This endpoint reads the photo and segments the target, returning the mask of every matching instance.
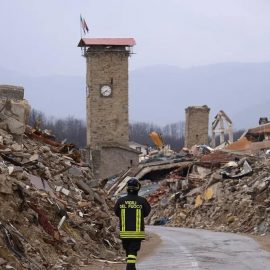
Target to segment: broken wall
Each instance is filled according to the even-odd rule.
[[[0,226],[0,269],[37,270],[54,269],[77,270],[81,269],[86,265],[92,264],[95,258],[113,260],[119,258],[121,243],[118,237],[117,220],[111,211],[114,203],[105,193],[100,182],[93,178],[91,169],[76,156],[74,146],[51,140],[46,137],[46,133],[27,127],[23,140],[23,144],[19,144],[13,140],[13,136],[5,130],[0,129]]]
[[[210,109],[208,106],[204,105],[205,106],[191,106],[187,108],[186,109],[185,136],[185,147],[190,148],[194,145],[197,145],[208,144],[208,139],[209,119],[209,115]]]
[[[93,165],[94,173],[97,178],[103,179],[112,176],[116,175],[126,170],[131,167],[139,165],[139,152],[130,148],[126,147],[114,146],[105,146],[97,150],[92,151],[92,161]]]
[[[30,110],[30,106],[27,101],[28,100],[23,99],[24,95],[24,91],[23,87],[18,86],[6,85],[0,85],[0,127],[14,135],[20,136],[25,132],[25,128],[29,118]]]
[[[0,85],[0,97],[3,98],[7,99],[20,100],[24,99],[24,88],[20,86],[8,85]]]

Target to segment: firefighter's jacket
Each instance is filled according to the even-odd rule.
[[[144,224],[144,218],[148,216],[151,210],[151,208],[149,204],[145,198],[134,194],[127,194],[129,195],[119,198],[115,205],[114,210],[117,217],[118,215],[120,222],[120,239],[145,239]]]

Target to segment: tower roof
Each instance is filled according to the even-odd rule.
[[[82,47],[99,46],[134,46],[136,43],[134,38],[84,38],[82,39],[81,39],[78,45],[78,47]]]

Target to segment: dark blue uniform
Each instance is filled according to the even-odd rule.
[[[120,224],[120,237],[122,240],[123,248],[125,249],[127,258],[127,270],[134,270],[136,269],[135,265],[137,256],[137,252],[140,250],[141,242],[145,238],[144,223],[144,218],[148,216],[151,210],[151,208],[149,204],[145,198],[137,195],[137,194],[128,193],[126,197],[119,198],[115,205],[114,209],[115,213],[119,218]]]

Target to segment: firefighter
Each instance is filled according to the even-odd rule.
[[[141,185],[139,181],[135,178],[131,178],[127,183],[127,195],[123,197],[119,198],[115,205],[114,210],[117,217],[119,217],[120,225],[120,239],[121,237],[123,247],[126,252],[126,259],[127,265],[126,270],[137,270],[135,265],[137,257],[137,253],[140,249],[141,245],[141,241],[145,239],[144,222],[144,218],[148,216],[151,210],[151,208],[149,204],[145,198],[138,195]]]

